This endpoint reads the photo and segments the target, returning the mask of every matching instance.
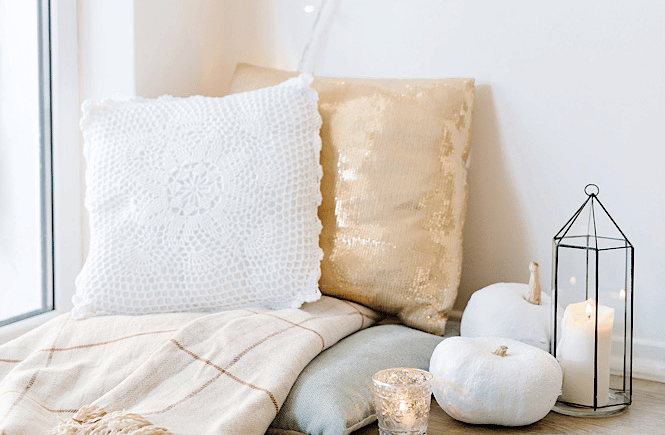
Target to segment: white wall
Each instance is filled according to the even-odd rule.
[[[227,53],[231,44],[225,35],[226,25],[225,2],[217,0],[134,0],[136,94],[145,97],[156,97],[166,93],[176,96],[185,96],[199,94],[211,96],[224,96],[230,73],[224,75],[219,72],[229,71],[233,65]]]
[[[101,99],[115,97],[133,96],[135,92],[135,81],[134,14],[134,0],[116,0],[112,2],[101,2],[90,0],[78,0],[79,60],[79,93],[82,99]]]
[[[315,70],[319,75],[381,77],[475,77],[477,85],[462,282],[457,307],[463,308],[473,291],[498,281],[528,281],[528,264],[532,259],[542,264],[541,277],[545,288],[550,286],[551,238],[585,199],[583,188],[589,181],[600,185],[600,198],[636,248],[635,310],[636,364],[638,375],[665,380],[665,317],[661,313],[665,304],[665,224],[665,171],[661,170],[665,155],[665,2],[658,0],[549,0],[338,0],[319,52]],[[225,88],[237,60],[295,70],[315,16],[304,12],[305,0],[227,0],[204,16],[191,11],[181,20],[155,4],[171,7],[211,7],[206,0],[135,1],[136,21],[136,53],[154,54],[149,63],[136,59],[137,90],[145,76],[156,82],[143,89],[147,97],[165,93],[218,93]],[[153,38],[167,30],[178,36],[199,20],[201,30],[185,42],[192,48],[205,34],[224,39],[223,43],[200,42],[207,49],[188,56],[184,47],[166,51],[159,40],[175,45],[172,39]],[[166,21],[147,19],[151,9]]]

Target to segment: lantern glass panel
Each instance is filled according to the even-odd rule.
[[[596,256],[594,252],[583,249],[565,247],[559,246],[558,251],[558,271],[557,275],[558,283],[558,300],[559,306],[564,308],[572,303],[584,301],[590,298],[594,297],[596,280],[595,270]]]

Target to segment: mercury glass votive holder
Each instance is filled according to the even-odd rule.
[[[409,368],[393,368],[374,373],[372,387],[374,398],[374,403],[378,419],[379,433],[383,435],[426,435],[432,391],[431,383],[433,375],[427,371]]]

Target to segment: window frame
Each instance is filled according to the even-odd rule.
[[[52,180],[52,168],[51,99],[50,27],[49,0],[35,0],[36,5],[37,43],[38,116],[39,140],[38,162],[39,166],[39,194],[41,198],[39,208],[39,220],[41,227],[39,238],[39,246],[40,256],[39,261],[41,276],[40,284],[41,294],[39,307],[28,311],[21,312],[13,316],[0,319],[0,327],[4,326],[53,311],[54,307],[53,278],[53,247],[52,208],[53,201]]]
[[[0,327],[0,345],[71,309],[71,299],[75,291],[75,278],[82,266],[81,232],[82,190],[81,185],[82,175],[79,125],[79,113],[78,43],[77,38],[77,0],[63,0],[55,1],[43,0],[41,11],[43,19],[50,19],[50,44],[48,34],[42,36],[48,39],[43,47],[50,47],[50,82],[51,86],[50,103],[51,157],[50,161],[52,202],[51,212],[45,211],[43,215],[52,222],[52,250],[48,250],[47,268],[53,291],[53,309]],[[49,50],[44,50],[43,55],[48,56]],[[44,117],[48,119],[49,112],[45,112]]]

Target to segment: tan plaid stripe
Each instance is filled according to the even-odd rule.
[[[115,343],[134,338],[151,335],[176,332],[178,329],[170,329],[168,330],[163,330],[146,332],[128,335],[111,340],[61,348],[53,346],[46,349],[39,349],[39,352],[50,352],[44,368],[48,368],[53,358],[54,352],[59,352],[86,349]],[[7,413],[8,416],[14,408],[25,398],[30,400],[49,412],[56,413],[75,413],[79,409],[70,409],[62,410],[52,409],[42,404],[27,394],[32,388],[41,370],[38,370],[33,373],[24,390],[20,392],[18,397]],[[13,363],[19,363],[23,360],[0,359],[0,362]],[[61,326],[62,330],[67,322],[63,322]],[[57,340],[57,336],[53,343],[55,344]]]
[[[6,415],[0,423],[2,423],[6,417],[10,415],[12,412],[26,396],[31,388],[33,387],[36,380],[42,369],[37,369],[33,374],[23,390],[16,399],[10,407]],[[56,335],[53,341],[53,348],[58,340],[63,330],[65,325],[68,323],[69,319],[62,322]],[[53,359],[53,352],[50,352],[45,363],[44,368],[48,368]]]
[[[266,393],[275,407],[276,414],[279,410],[279,406],[272,392],[247,382],[243,381],[230,373],[227,370],[235,364],[245,355],[253,349],[272,338],[292,328],[297,327],[312,332],[318,336],[322,343],[322,351],[325,347],[325,341],[322,335],[313,329],[302,326],[302,323],[321,318],[319,317],[311,317],[299,323],[295,323],[271,313],[260,313],[249,310],[244,310],[257,315],[265,315],[285,322],[291,325],[291,326],[275,332],[264,337],[246,348],[233,358],[227,366],[222,368],[208,360],[201,357],[188,350],[174,339],[171,340],[180,350],[185,352],[193,358],[203,362],[220,371],[219,375],[210,380],[193,392],[189,394],[184,398],[166,407],[160,411],[146,412],[145,415],[150,415],[167,411],[193,397],[219,378],[223,374],[244,386]]]
[[[298,327],[308,331],[312,332],[318,336],[321,341],[322,346],[320,350],[325,350],[325,341],[322,335],[318,332],[312,329],[302,326],[302,323],[322,318],[314,316],[308,319],[303,322],[297,323],[292,322],[288,320],[273,314],[265,312],[266,313],[261,313],[253,312],[254,314],[258,314],[267,316],[275,318],[290,324],[295,327]]]
[[[365,326],[365,319],[371,320],[373,322],[377,321],[380,318],[377,316],[371,316],[361,311],[356,304],[353,304],[348,301],[344,300],[339,300],[344,303],[350,307],[354,310],[351,314],[350,312],[349,315],[360,315],[361,317],[361,324],[360,328],[363,329]]]
[[[226,370],[235,364],[246,354],[250,351],[271,338],[276,336],[293,327],[294,326],[289,326],[289,327],[273,333],[256,342],[252,345],[248,347],[241,352],[235,357],[232,360],[225,368]]]
[[[195,390],[180,400],[173,403],[158,411],[154,411],[144,412],[143,415],[151,415],[163,413],[169,411],[184,402],[192,398],[200,393],[218,379],[225,373],[220,372]]]
[[[265,389],[244,381],[243,381],[217,365],[206,359],[202,358],[185,348],[179,343],[175,340],[170,340],[182,351],[186,353],[195,359],[201,361],[210,366],[218,370],[223,374],[227,376],[240,384],[256,390],[261,391],[267,394],[274,406],[277,414],[279,410],[279,405],[273,394],[269,391]],[[204,389],[201,388],[200,391]]]
[[[140,333],[130,335],[107,341],[74,346],[61,348],[56,348],[42,349],[39,351],[52,352],[60,352],[65,351],[85,349],[98,346],[102,346],[122,341],[147,335],[159,334],[176,332],[178,329],[172,329],[168,330],[153,331]]]
[[[48,407],[42,403],[33,398],[28,395],[25,395],[24,399],[28,400],[45,410],[51,413],[61,414],[63,413],[68,414],[76,413],[79,409],[53,409]],[[6,390],[2,393],[22,393],[22,391],[12,390]]]
[[[112,344],[134,338],[151,335],[176,332],[179,329],[174,329],[151,331],[127,335],[111,340],[66,347],[57,347],[55,346],[64,328],[71,319],[69,317],[61,323],[59,331],[53,341],[53,345],[49,348],[41,349],[35,351],[49,353],[47,360],[43,368],[48,368],[50,365],[56,352],[72,351],[85,349]],[[75,413],[79,409],[52,409],[33,398],[28,393],[33,387],[37,379],[41,372],[41,369],[37,369],[33,374],[22,391],[11,390],[19,395],[7,412],[5,417],[11,414],[12,411],[22,400],[27,399],[36,404],[46,411],[59,414],[64,413]],[[22,360],[4,359],[0,359],[0,362],[9,363],[19,363],[24,361]],[[4,417],[0,422],[4,421]],[[5,393],[10,391],[8,389]]]

